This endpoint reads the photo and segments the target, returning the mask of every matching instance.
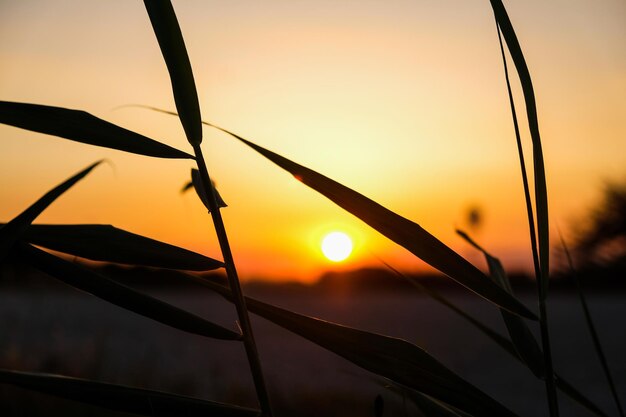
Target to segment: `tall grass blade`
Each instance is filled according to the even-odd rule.
[[[451,371],[422,349],[404,340],[368,332],[299,314],[247,297],[246,303],[250,311],[326,349],[363,368],[407,387],[424,393],[460,409],[476,415],[503,416],[514,416],[515,414]],[[232,295],[230,290],[216,283],[197,277],[183,274],[187,277],[217,292],[232,302]]]
[[[142,266],[185,270],[202,271],[213,270],[225,266],[222,262],[188,250],[129,232],[109,225],[31,225],[23,235],[23,239],[33,244],[57,251],[92,260]]]
[[[218,202],[217,191],[214,187],[205,162],[200,145],[194,145],[194,150],[199,171],[199,182],[197,175],[195,186],[203,190],[209,210],[215,229],[224,260],[228,283],[233,295],[233,300],[237,313],[241,328],[245,350],[253,379],[257,395],[264,417],[272,417],[273,413],[271,403],[264,376],[251,322],[249,316],[245,298],[242,291],[236,267]]]
[[[535,315],[516,299],[486,278],[483,273],[447,246],[417,224],[399,215],[357,192],[333,180],[223,129],[217,128],[241,141],[280,167],[291,173],[296,179],[325,196],[344,209],[357,217],[393,241],[402,246],[421,259],[472,291],[499,306],[514,313],[535,320]]]
[[[189,417],[202,417],[206,416],[227,417],[251,417],[260,416],[258,411],[226,404],[203,400],[156,391],[106,383],[57,375],[14,371],[0,369],[0,383],[10,384],[24,388],[115,411],[154,417],[166,417],[182,415]]]
[[[568,248],[564,240],[562,235],[560,235],[561,242],[570,270],[570,280],[575,284],[581,305],[583,309],[587,326],[591,335],[595,349],[604,372],[617,408],[620,416],[624,417],[624,411],[622,407],[606,357],[595,326],[582,288],[581,283],[576,271]]]
[[[87,144],[125,151],[132,153],[161,158],[181,158],[194,159],[191,155],[98,118],[83,111],[35,104],[0,101],[0,123],[9,125],[37,132],[56,136]]]
[[[496,19],[496,26],[501,54],[503,63],[503,67],[509,100],[511,111],[520,165],[520,170],[522,178],[529,230],[531,249],[536,280],[538,281],[538,285],[543,285],[540,283],[541,277],[541,270],[539,262],[539,255],[537,246],[536,225],[535,221],[525,160],[516,109],[512,91],[508,69],[507,60],[500,29]]]
[[[546,301],[548,292],[549,278],[549,221],[546,179],[542,147],[539,130],[535,98],[533,85],[527,65],[516,35],[504,6],[501,0],[490,0],[496,22],[505,71],[507,86],[515,122],[516,118],[508,73],[506,66],[506,59],[500,33],[503,35],[517,71],[524,97],[528,123],[533,147],[534,190],[537,220],[537,231],[538,239],[531,242],[538,286],[540,314],[540,326],[546,376],[546,387],[550,416],[559,417],[559,406],[557,398],[548,324]],[[526,178],[523,178],[525,182],[525,193],[530,226],[531,240],[534,236],[534,220],[529,202],[530,196]],[[524,175],[523,154],[521,147],[518,128],[516,130],[520,160]]]
[[[199,145],[202,140],[202,131],[200,110],[195,83],[190,62],[179,25],[170,0],[143,0],[166,64],[170,76],[176,107],[188,141],[193,145]]]
[[[527,65],[517,37],[505,8],[501,0],[490,0],[498,25],[503,35],[517,71],[523,91],[527,116],[533,147],[533,163],[535,187],[535,192],[539,254],[541,271],[540,281],[541,285],[541,296],[545,299],[548,289],[549,265],[549,231],[548,208],[546,179],[542,147],[539,129],[536,103],[533,85]]]
[[[143,316],[186,332],[223,340],[241,340],[241,335],[178,308],[134,290],[128,287],[75,264],[67,261],[27,244],[20,244],[18,248],[18,255],[24,262],[61,281],[78,289],[89,293],[108,302]]]
[[[545,368],[543,360],[543,354],[533,334],[523,320],[518,316],[513,315],[505,310],[501,310],[502,316],[514,346],[520,358],[538,378],[543,378],[545,374]],[[484,255],[487,262],[491,278],[505,290],[513,295],[513,291],[508,277],[499,259],[493,256],[478,244],[466,233],[460,230],[456,230],[459,235]]]
[[[183,38],[175,13],[170,0],[144,0],[145,5],[170,75],[177,109],[188,140],[193,146],[196,162],[201,174],[203,188],[208,199],[208,205],[223,256],[229,284],[235,295],[235,303],[243,334],[243,339],[257,394],[264,416],[272,417],[272,410],[262,371],[259,357],[252,329],[240,286],[237,272],[229,245],[228,238],[219,209],[217,194],[212,185],[200,146],[202,139],[202,128],[199,104],[193,75]]]
[[[0,262],[4,259],[11,247],[18,241],[28,228],[31,223],[53,202],[60,196],[79,181],[91,172],[102,160],[92,164],[83,170],[57,186],[48,192],[24,211],[1,228],[0,229]]]

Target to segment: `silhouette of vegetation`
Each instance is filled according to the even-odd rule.
[[[589,267],[593,266],[623,269],[626,265],[626,181],[621,182],[609,182],[605,186],[602,198],[599,204],[586,216],[588,223],[580,230],[580,234],[575,243],[573,250],[578,267]]]
[[[106,122],[85,112],[27,103],[0,102],[0,123],[88,144],[159,158],[186,158],[196,162],[198,170],[192,172],[192,184],[208,210],[217,234],[223,262],[192,253],[171,245],[108,226],[96,225],[30,226],[39,214],[92,170],[98,163],[93,164],[53,189],[16,217],[0,227],[0,260],[17,261],[112,304],[182,331],[231,343],[243,342],[257,396],[258,410],[154,391],[84,379],[0,369],[0,382],[113,410],[153,416],[158,415],[273,416],[270,393],[266,387],[248,313],[253,313],[387,380],[391,386],[409,391],[422,410],[449,416],[496,416],[516,417],[516,413],[451,370],[420,346],[404,340],[302,315],[243,295],[220,210],[225,206],[212,183],[201,149],[202,121],[193,74],[180,28],[171,3],[165,0],[145,0],[145,5],[169,73],[178,116],[193,152],[193,156]],[[491,278],[416,223],[395,213],[356,191],[323,175],[224,129],[211,125],[243,143],[394,242],[502,310],[510,341],[466,313],[462,316],[490,337],[546,384],[550,417],[559,417],[556,387],[596,415],[605,415],[592,401],[553,371],[546,305],[548,297],[549,249],[547,189],[533,84],[518,40],[502,1],[490,0],[495,18],[508,86],[509,76],[506,66],[505,43],[522,86],[532,145],[534,207],[531,201],[521,146],[520,153],[540,312],[537,316],[513,294],[509,280],[500,262],[468,238],[486,257],[490,265]],[[188,271],[225,269],[228,282],[218,282],[190,272],[175,272],[178,281],[205,286],[235,305],[239,322],[238,330],[226,328],[129,287],[84,265],[72,262],[33,245],[87,259],[138,266]],[[626,194],[611,192],[604,212],[588,235],[589,248],[623,246],[624,222],[616,213],[623,213]],[[459,314],[462,310],[444,297],[428,290],[422,291]],[[541,348],[530,329],[538,319],[541,330]],[[518,144],[520,140],[513,100],[509,86],[509,94]],[[381,396],[374,413],[382,416],[385,407]]]

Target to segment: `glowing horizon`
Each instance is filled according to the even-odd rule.
[[[512,269],[529,268],[531,259],[518,160],[493,18],[489,5],[463,2],[335,2],[278,2],[230,4],[174,1],[193,65],[203,117],[348,186],[419,224],[473,262],[482,265],[481,258],[453,234],[455,226],[470,229],[466,213],[479,206],[484,221],[470,232]],[[507,5],[534,80],[546,161],[552,224],[566,230],[595,201],[602,181],[625,176],[626,92],[626,58],[620,51],[626,40],[626,6],[616,0],[599,6],[579,0],[564,6],[535,1]],[[142,4],[114,0],[105,4],[37,2],[29,0],[1,5],[0,99],[80,109],[183,150],[189,149],[177,119],[142,109],[115,107],[136,103],[174,109],[168,75]],[[405,270],[423,270],[422,262],[226,135],[207,128],[203,147],[211,173],[229,207],[222,211],[241,276],[312,280],[326,270],[379,266],[379,257]],[[207,212],[195,196],[178,194],[189,177],[191,162],[158,160],[80,144],[0,125],[3,140],[0,173],[0,221],[8,221],[55,184],[97,159],[108,158],[115,168],[103,167],[49,208],[36,222],[41,223],[107,223],[221,259]],[[355,241],[353,254],[341,264],[329,265],[319,250],[320,238],[332,230],[343,230]],[[524,106],[516,80],[514,87],[520,115]]]

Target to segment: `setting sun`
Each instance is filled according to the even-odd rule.
[[[326,235],[322,241],[321,246],[322,251],[327,258],[332,261],[337,262],[343,261],[351,254],[353,247],[352,241],[349,236],[342,232],[333,232]]]

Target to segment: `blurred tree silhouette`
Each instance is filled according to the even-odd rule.
[[[579,265],[614,266],[626,263],[626,181],[622,182],[610,182],[606,184],[600,204],[589,213],[586,225],[581,231],[574,248],[574,252]]]

